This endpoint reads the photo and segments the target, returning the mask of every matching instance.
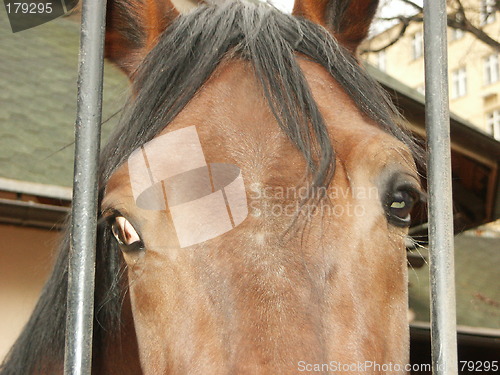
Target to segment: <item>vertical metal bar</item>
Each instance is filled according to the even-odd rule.
[[[97,176],[99,152],[102,99],[103,55],[106,0],[83,0],[78,85],[77,114],[75,136],[75,152],[73,197],[69,269],[64,374],[86,375],[91,373],[94,296],[95,252],[97,216]]]
[[[424,34],[426,101],[426,124],[428,156],[429,224],[431,300],[431,339],[433,374],[458,374],[457,351],[454,258],[451,165],[450,132],[448,90],[447,32],[447,9],[445,0],[424,0]]]

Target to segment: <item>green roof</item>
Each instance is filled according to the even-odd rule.
[[[0,7],[0,31],[1,37],[0,62],[0,177],[52,185],[72,186],[74,124],[76,116],[76,102],[79,41],[79,23],[67,18],[60,18],[37,27],[17,33],[11,33],[4,7]],[[103,121],[121,108],[127,93],[127,79],[117,68],[106,62],[105,72]],[[103,137],[107,135],[119,116],[117,116],[103,126]]]
[[[457,324],[465,326],[500,329],[500,285],[499,281],[500,259],[500,238],[477,237],[469,232],[465,232],[455,237],[455,266],[457,309]],[[425,264],[421,269],[409,269],[409,296],[410,307],[415,314],[415,321],[429,321],[429,267]],[[428,253],[425,248],[419,251],[428,259]]]

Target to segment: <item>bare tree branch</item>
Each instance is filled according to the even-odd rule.
[[[468,15],[473,11],[480,13],[482,9],[466,9],[461,0],[450,0],[449,5],[454,10],[447,15],[447,23],[449,27],[469,33],[482,42],[491,47],[496,51],[500,53],[500,42],[485,32],[481,26],[478,27],[471,22]],[[405,34],[408,28],[411,23],[419,23],[423,22],[423,8],[411,0],[399,0],[402,2],[413,7],[418,13],[412,16],[400,16],[377,18],[383,21],[393,21],[397,20],[400,26],[400,30],[398,34],[388,42],[382,46],[373,49],[369,48],[361,51],[361,54],[372,52],[380,52],[397,43]],[[492,7],[491,11],[484,18],[491,17],[495,12],[500,11],[500,0],[496,0]]]
[[[364,54],[369,52],[376,53],[380,52],[397,43],[405,34],[408,27],[410,23],[405,20],[401,20],[400,27],[401,25],[401,27],[400,31],[396,37],[395,37],[390,41],[381,47],[379,48],[374,49],[368,48],[370,49],[364,49],[360,51],[360,54]]]
[[[461,0],[454,0],[455,4],[458,6],[458,10],[457,14],[448,14],[447,21],[448,26],[468,32],[475,36],[479,40],[483,42],[496,50],[496,51],[500,51],[500,43],[494,39],[481,29],[473,25],[468,18],[466,11],[463,5]],[[494,8],[491,12],[496,12],[500,3],[500,1],[496,1]],[[486,18],[490,16],[488,14]]]
[[[410,0],[400,0],[400,1],[413,7],[418,11],[421,12],[423,12],[423,8],[417,4]]]
[[[448,17],[448,26],[468,32],[475,36],[479,40],[496,50],[498,52],[500,52],[500,43],[494,39],[481,29],[474,26],[469,20],[464,18],[463,22],[456,22],[455,19]]]

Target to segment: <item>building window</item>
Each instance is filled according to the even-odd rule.
[[[481,4],[480,19],[481,25],[484,25],[489,24],[495,22],[496,18],[496,0],[481,0]]]
[[[421,57],[423,54],[423,34],[420,30],[419,32],[415,33],[412,38],[412,53],[413,59],[417,59]]]
[[[492,54],[484,59],[484,68],[485,80],[485,84],[491,84],[497,82],[499,79],[499,63],[498,54]]]
[[[383,51],[378,52],[376,56],[377,60],[377,65],[378,69],[385,72],[386,70],[386,61],[387,63],[386,57],[386,53],[383,49]]]
[[[467,81],[466,70],[465,68],[461,68],[452,72],[452,99],[455,99],[466,95],[467,93]]]
[[[495,110],[495,111],[488,113],[486,117],[487,128],[490,133],[495,139],[500,140],[500,110]]]
[[[453,41],[461,39],[465,34],[465,32],[463,30],[459,29],[452,29],[451,34],[451,38]]]

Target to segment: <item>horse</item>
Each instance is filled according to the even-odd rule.
[[[366,36],[378,5],[376,0],[296,0],[292,14],[284,14],[270,5],[247,1],[185,2],[170,0],[108,0],[105,56],[122,69],[130,78],[131,94],[116,130],[101,153],[99,177],[99,221],[96,249],[95,315],[93,337],[93,374],[208,374],[381,373],[405,373],[409,352],[406,240],[412,209],[422,194],[417,168],[421,152],[384,90],[366,73],[355,51]],[[65,325],[68,272],[69,233],[63,242],[52,273],[27,324],[2,365],[0,374],[55,374],[63,372]]]

